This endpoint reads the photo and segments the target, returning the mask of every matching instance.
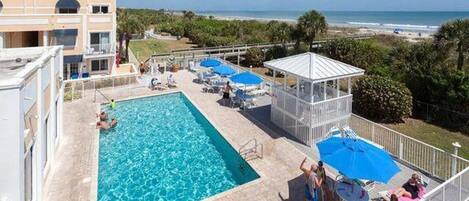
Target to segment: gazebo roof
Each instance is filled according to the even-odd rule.
[[[264,65],[268,68],[275,70],[284,72],[295,75],[295,76],[310,80],[314,82],[318,82],[336,79],[351,77],[356,76],[363,75],[365,71],[357,67],[314,53],[308,52],[306,53],[300,54],[278,59],[265,62],[264,61]]]

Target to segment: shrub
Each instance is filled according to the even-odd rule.
[[[331,40],[325,43],[321,48],[321,52],[329,57],[357,67],[362,68],[368,71],[373,71],[377,67],[382,66],[386,57],[387,52],[372,41],[360,41],[352,39],[339,39],[337,40]]]
[[[279,46],[275,46],[271,48],[266,52],[266,60],[271,60],[286,57],[288,53],[287,49],[285,47]]]
[[[373,75],[361,78],[355,82],[352,88],[354,101],[353,106],[354,111],[368,118],[384,122],[402,122],[404,118],[411,116],[412,106],[412,96],[408,88],[404,84],[392,80],[386,77]]]
[[[259,48],[251,48],[249,49],[248,49],[245,55],[245,62],[247,66],[252,65],[253,67],[257,67],[262,66],[262,64],[264,60],[264,52]]]

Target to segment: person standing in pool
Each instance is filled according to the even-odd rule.
[[[229,101],[230,101],[230,93],[232,89],[232,86],[231,88],[230,84],[228,80],[223,90],[223,105],[227,106]]]
[[[111,98],[110,107],[111,109],[115,109],[116,107],[116,103],[113,98],[112,100]]]

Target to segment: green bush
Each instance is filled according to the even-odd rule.
[[[249,49],[248,49],[245,55],[245,64],[249,66],[252,65],[253,67],[257,67],[262,66],[262,64],[264,60],[264,52],[259,48],[251,48]]]
[[[324,44],[321,48],[321,52],[326,55],[326,56],[343,62],[367,70],[370,74],[370,72],[374,71],[374,68],[382,66],[383,62],[386,57],[386,50],[380,47],[372,41],[348,39],[340,39],[336,40],[331,40]]]
[[[371,76],[365,76],[357,80],[352,87],[353,93],[353,107],[354,111],[368,118],[383,122],[402,122],[404,118],[411,116],[412,106],[412,95],[408,88],[403,84],[392,80],[386,77],[373,75]]]
[[[288,55],[288,51],[285,47],[279,46],[275,46],[271,48],[266,52],[266,58],[265,58],[267,61],[280,58],[286,57]]]

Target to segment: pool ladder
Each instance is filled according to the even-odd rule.
[[[259,143],[258,143],[257,139],[253,138],[241,146],[238,150],[239,155],[240,155],[246,160],[253,160],[258,158],[262,159],[263,157],[263,144]]]

